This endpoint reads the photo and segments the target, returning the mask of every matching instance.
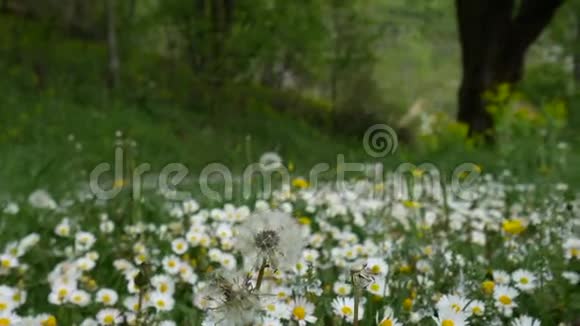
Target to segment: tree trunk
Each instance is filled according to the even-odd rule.
[[[493,119],[486,109],[487,104],[482,95],[486,90],[490,90],[503,83],[515,84],[522,79],[525,55],[529,47],[539,36],[544,28],[549,22],[557,8],[562,4],[563,0],[523,0],[514,16],[515,0],[456,0],[456,13],[458,21],[459,36],[461,45],[463,74],[458,94],[458,121],[466,123],[469,127],[469,135],[482,134],[489,140],[493,134]]]
[[[108,81],[110,89],[114,89],[118,87],[120,82],[120,61],[119,57],[118,48],[116,18],[116,0],[106,0],[107,28],[107,35],[108,57]]]

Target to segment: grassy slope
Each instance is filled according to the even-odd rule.
[[[336,153],[343,153],[352,158],[360,152],[351,140],[340,140],[306,124],[270,111],[259,112],[251,111],[232,113],[223,112],[214,114],[176,107],[156,107],[145,110],[122,102],[81,105],[70,100],[48,96],[27,97],[21,96],[17,100],[0,102],[0,119],[2,126],[0,134],[0,184],[9,189],[24,189],[58,183],[58,179],[73,175],[76,170],[89,170],[100,162],[112,162],[114,150],[115,132],[119,130],[138,142],[137,162],[142,163],[151,163],[155,170],[168,163],[177,162],[185,164],[193,173],[199,173],[205,164],[212,162],[221,162],[235,171],[248,162],[257,160],[263,152],[275,150],[287,160],[294,162],[299,170],[321,161],[334,162]],[[82,149],[78,151],[76,143],[81,143]],[[69,141],[69,135],[74,135],[74,141]]]
[[[240,90],[241,96],[249,99],[252,109],[224,109],[210,114],[203,105],[188,97],[190,83],[182,73],[174,77],[181,81],[177,89],[161,89],[150,86],[125,90],[126,94],[113,101],[102,88],[102,72],[106,59],[105,50],[101,44],[70,39],[57,32],[47,33],[41,24],[12,17],[0,17],[0,55],[13,61],[0,62],[0,88],[4,91],[0,101],[0,190],[13,191],[28,191],[37,187],[65,189],[71,180],[78,180],[80,171],[89,171],[100,162],[113,162],[115,131],[120,130],[138,142],[137,163],[149,162],[157,172],[165,163],[178,162],[185,164],[194,175],[210,162],[220,162],[239,172],[248,161],[256,161],[263,152],[275,150],[297,166],[297,170],[305,172],[317,162],[329,162],[334,167],[337,153],[344,153],[348,160],[370,160],[357,139],[336,136],[321,130],[284,113],[277,113],[258,90]],[[408,145],[401,145],[397,156],[388,158],[386,163],[394,165],[400,160],[416,162],[433,162],[449,171],[457,164],[468,161],[479,163],[489,169],[518,168],[530,178],[534,178],[538,164],[525,153],[535,153],[538,144],[523,140],[521,145],[530,149],[520,153],[520,160],[513,160],[513,156],[500,157],[493,151],[466,151],[462,146],[449,144],[439,151],[420,154]],[[38,63],[46,65],[47,73],[46,87],[42,91],[37,90],[33,66]],[[150,65],[149,58],[131,65]],[[157,99],[143,100],[143,94],[154,95]],[[430,85],[429,79],[422,78],[420,85]],[[386,93],[401,94],[400,89],[392,89]],[[20,57],[14,57],[14,46],[19,49]],[[433,73],[438,79],[449,80],[438,73]],[[18,42],[14,41],[14,30],[18,31]],[[77,141],[82,145],[82,151],[75,148]],[[572,170],[567,176],[578,178]],[[74,135],[75,141],[68,141],[69,135]],[[286,110],[296,110],[292,103]],[[450,96],[440,95],[443,101]],[[415,92],[425,93],[420,87]],[[128,76],[135,80],[140,76]]]
[[[336,161],[336,153],[343,153],[351,157],[363,151],[353,145],[355,140],[337,138],[285,113],[277,113],[262,93],[248,94],[249,100],[257,102],[248,109],[238,109],[235,102],[209,113],[201,101],[191,100],[191,77],[177,71],[165,71],[157,77],[162,79],[176,72],[177,88],[170,85],[160,86],[138,74],[141,65],[155,65],[155,58],[142,58],[127,63],[124,67],[132,86],[113,98],[103,88],[103,73],[107,55],[102,44],[70,38],[57,29],[50,32],[40,23],[16,17],[3,15],[0,19],[0,56],[5,59],[0,62],[0,88],[4,91],[0,101],[0,190],[29,190],[36,187],[65,188],[65,181],[76,178],[81,170],[89,171],[100,162],[113,162],[115,133],[118,129],[139,143],[137,161],[151,163],[154,171],[158,171],[165,163],[178,162],[185,164],[194,175],[210,162],[221,162],[235,171],[249,161],[256,161],[264,151],[277,151],[288,161],[293,161],[299,170],[307,170],[309,166],[321,161]],[[42,66],[43,87],[39,87],[39,77],[34,73],[37,66]],[[82,144],[82,150],[76,149],[76,143]],[[69,141],[69,135],[74,135],[75,141]]]

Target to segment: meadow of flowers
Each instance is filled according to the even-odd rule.
[[[339,189],[331,183],[311,187],[306,179],[296,178],[291,185],[275,191],[270,198],[216,205],[193,199],[174,201],[157,194],[147,194],[140,200],[97,201],[85,190],[59,196],[38,189],[25,200],[5,202],[1,209],[0,304],[0,325],[160,325],[379,325],[384,326],[417,325],[461,326],[466,325],[573,325],[580,317],[580,202],[565,184],[535,186],[516,182],[508,172],[497,176],[486,175],[468,198],[458,198],[444,187],[443,195],[424,194],[415,198],[399,199],[389,195],[390,184],[355,179]]]

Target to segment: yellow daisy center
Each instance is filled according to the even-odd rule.
[[[460,305],[459,305],[455,303],[450,306],[456,311],[454,312],[459,312],[461,309]]]
[[[169,286],[165,283],[161,283],[159,289],[160,292],[164,293],[168,291],[169,290]]]
[[[380,273],[381,269],[380,266],[376,265],[373,265],[371,269],[371,271],[373,274],[377,274]]]
[[[387,320],[383,320],[380,324],[379,326],[393,326],[393,321],[389,319],[385,319]]]
[[[41,322],[41,326],[57,326],[57,322],[55,317],[53,316],[49,316],[49,317],[45,319],[45,320]]]
[[[106,294],[104,295],[103,295],[102,299],[103,303],[107,304],[111,302],[111,298],[110,295]]]
[[[345,306],[341,308],[341,312],[345,315],[350,315],[354,312],[353,311],[349,306]]]
[[[60,289],[58,292],[58,296],[59,298],[63,298],[67,296],[68,292],[68,290],[66,289]]]
[[[404,265],[400,267],[399,270],[402,273],[409,273],[411,270],[411,266],[407,265]]]
[[[10,319],[6,318],[0,318],[0,326],[10,326],[11,324],[11,323]]]
[[[305,308],[301,306],[298,306],[293,309],[293,316],[298,320],[303,320],[306,316],[306,312]]]
[[[5,268],[9,268],[11,267],[11,263],[10,260],[6,259],[2,259],[1,262],[1,266]]]
[[[369,288],[373,291],[377,291],[381,289],[380,288],[379,284],[375,283],[374,283],[372,284],[371,284]]]
[[[520,283],[524,284],[528,284],[529,283],[529,279],[527,277],[524,277],[520,278]]]
[[[110,315],[106,315],[108,316],[105,316],[103,320],[105,324],[113,324],[114,322],[114,316]]]
[[[403,308],[408,311],[411,310],[411,309],[413,305],[413,300],[410,298],[408,298],[403,301]]]
[[[18,292],[14,294],[12,298],[14,300],[12,301],[19,302],[20,302],[22,298],[22,296],[20,292]]]
[[[472,310],[473,314],[474,314],[478,315],[482,313],[482,311],[481,307],[477,306],[473,307]]]
[[[512,303],[512,299],[509,296],[505,295],[501,295],[499,298],[499,300],[502,304],[507,305],[511,304]]]
[[[7,309],[8,305],[6,303],[2,302],[0,302],[0,311],[3,311]]]
[[[443,320],[441,324],[443,326],[454,326],[455,324],[452,320],[446,319],[447,320]]]
[[[484,281],[482,284],[482,288],[484,293],[489,294],[493,293],[495,287],[495,283],[492,281],[487,280],[489,281]]]

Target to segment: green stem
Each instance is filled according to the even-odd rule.
[[[353,326],[358,326],[359,324],[359,320],[358,315],[359,311],[359,301],[360,299],[359,295],[360,295],[358,287],[356,282],[355,281],[355,273],[351,273],[351,281],[353,285],[354,301]]]
[[[261,286],[265,270],[265,269],[267,265],[266,260],[264,259],[258,273],[255,290],[258,291],[259,291]]]
[[[142,288],[140,289],[139,290],[138,305],[138,309],[136,318],[136,322],[137,326],[138,326],[142,325],[141,321],[142,317],[142,307],[144,299],[145,292],[143,288]]]

